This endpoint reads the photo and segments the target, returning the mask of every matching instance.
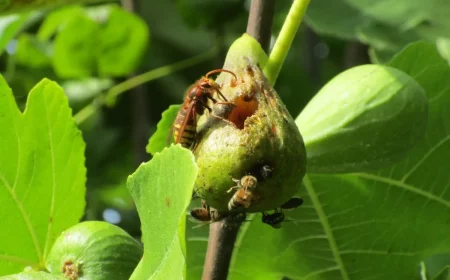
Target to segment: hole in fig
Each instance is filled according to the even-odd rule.
[[[236,128],[242,129],[244,128],[244,124],[246,119],[254,114],[258,108],[258,102],[253,96],[243,95],[245,96],[240,96],[236,98],[233,102],[235,106],[230,114],[229,114],[227,119],[232,122],[238,127]]]

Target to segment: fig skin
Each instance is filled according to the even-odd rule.
[[[279,207],[297,193],[306,171],[306,155],[305,146],[301,135],[293,119],[279,97],[262,72],[254,58],[248,56],[236,55],[236,42],[230,49],[224,68],[235,73],[237,77],[237,81],[229,73],[222,73],[216,81],[221,87],[222,94],[235,105],[215,104],[213,108],[213,114],[226,119],[225,121],[211,115],[206,116],[199,120],[198,143],[194,151],[199,169],[199,173],[194,188],[195,193],[203,198],[209,206],[224,212],[228,211],[227,206],[235,191],[227,192],[234,184],[233,179],[239,179],[248,174],[258,177],[258,184],[256,188],[250,206],[244,211],[250,213],[272,210]],[[270,166],[273,170],[270,178],[262,176],[262,167],[266,165]]]
[[[142,246],[122,229],[106,222],[94,221],[86,221],[78,224],[63,232],[56,240],[48,256],[46,263],[46,267],[53,275],[62,276],[66,279],[73,280],[81,279],[86,280],[123,280],[128,279],[139,262],[143,254]]]

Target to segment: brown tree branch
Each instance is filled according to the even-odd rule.
[[[261,45],[264,51],[268,54],[270,44],[271,32],[273,17],[275,6],[276,0],[253,0],[251,3],[246,33],[255,38]]]
[[[137,166],[144,162],[148,161],[149,156],[146,152],[146,146],[148,142],[149,135],[148,134],[149,129],[148,114],[148,96],[143,85],[140,85],[130,90],[134,93],[131,95],[132,125],[132,136],[134,151],[135,164]],[[138,10],[136,0],[121,0],[122,7],[131,13],[137,13]],[[130,78],[136,76],[136,73],[130,74]]]
[[[238,222],[230,216],[223,221],[212,223],[210,226],[209,238],[202,279],[205,280],[226,280],[227,278],[235,242],[242,222]],[[247,29],[247,33],[256,39],[261,45],[264,50],[268,52],[270,41],[272,23],[276,0],[253,0],[251,4]]]

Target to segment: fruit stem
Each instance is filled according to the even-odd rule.
[[[271,52],[266,65],[263,71],[266,76],[271,84],[274,85],[278,76],[285,59],[293,41],[310,0],[294,0],[294,1],[286,18],[279,35]]]

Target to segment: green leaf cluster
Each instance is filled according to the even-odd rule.
[[[23,33],[18,38],[15,54],[16,62],[21,65],[36,69],[41,69],[51,67],[59,78],[86,78],[92,76],[111,77],[124,76],[136,70],[140,64],[149,42],[149,29],[145,22],[137,16],[115,5],[106,5],[98,7],[84,8],[77,6],[70,6],[56,10],[48,15],[42,23],[36,34]],[[14,30],[21,27],[20,23],[24,22],[28,17],[22,16],[20,21],[16,20],[8,25],[10,37],[3,36],[6,43],[15,35]]]
[[[58,76],[64,78],[76,78],[93,76],[95,74],[103,77],[116,76],[123,76],[133,71],[138,67],[149,42],[149,30],[144,21],[137,16],[113,5],[90,8],[85,8],[74,6],[63,9],[57,10],[48,16],[41,25],[36,35],[39,40],[50,43],[52,50],[52,66]]]

